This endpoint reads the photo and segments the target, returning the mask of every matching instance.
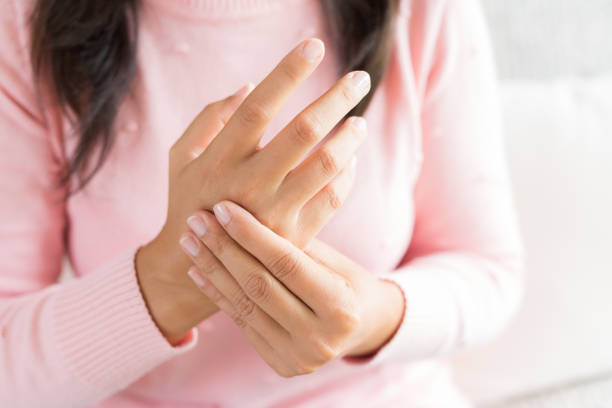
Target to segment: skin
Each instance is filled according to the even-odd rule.
[[[403,300],[393,288],[394,283],[381,281],[372,274],[331,247],[315,239],[303,251],[262,224],[246,210],[232,202],[224,201],[214,206],[215,216],[207,212],[199,212],[189,219],[194,231],[183,234],[181,241],[195,265],[188,272],[198,287],[233,320],[264,360],[281,376],[288,377],[311,373],[328,362],[342,356],[368,354],[377,349],[396,329]]]
[[[163,334],[172,344],[180,342],[192,328],[218,311],[220,306],[203,294],[186,273],[193,261],[181,248],[180,241],[188,227],[185,220],[198,211],[211,211],[214,204],[228,199],[248,210],[263,225],[299,250],[305,250],[344,201],[354,181],[354,166],[350,165],[355,152],[367,135],[364,119],[353,117],[341,124],[334,136],[308,157],[304,158],[370,90],[369,74],[359,71],[347,74],[318,99],[301,112],[263,148],[258,145],[264,129],[294,91],[314,70],[323,58],[324,46],[320,40],[311,39],[297,45],[257,87],[247,86],[232,96],[207,106],[194,120],[170,150],[168,211],[165,224],[157,236],[139,250],[136,256],[136,270],[142,293],[153,318]],[[383,292],[395,300],[402,294],[397,286],[379,281],[372,288],[373,293]],[[388,316],[388,307],[378,303],[372,306],[383,320],[399,322],[400,305]],[[376,337],[364,333],[363,339]]]

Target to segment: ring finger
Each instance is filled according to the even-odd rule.
[[[335,178],[348,164],[367,135],[367,125],[364,118],[359,117],[351,117],[344,123],[336,134],[328,141],[304,160],[301,164],[289,173],[281,185],[279,192],[282,198],[294,202],[305,203],[317,194]]]

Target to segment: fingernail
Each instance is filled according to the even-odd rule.
[[[185,236],[180,239],[180,243],[183,248],[190,254],[193,256],[197,256],[200,252],[200,248],[198,244],[192,237],[188,236]]]
[[[367,124],[366,120],[362,117],[352,117],[349,119],[351,125],[356,127],[359,131],[363,133],[367,132]]]
[[[367,72],[363,71],[356,71],[349,74],[349,78],[353,86],[361,92],[366,93],[370,90],[371,82],[370,76]]]
[[[221,224],[225,225],[229,223],[231,219],[231,217],[225,205],[219,203],[215,205],[214,204],[213,210],[215,214],[215,215]]]
[[[205,222],[203,218],[199,216],[193,215],[194,216],[190,216],[187,220],[187,223],[194,232],[200,237],[204,236],[206,232],[207,227]]]
[[[206,284],[206,280],[200,273],[198,269],[194,266],[193,266],[189,268],[188,273],[189,277],[193,280],[196,285],[201,288],[205,286]]]
[[[350,167],[351,165],[351,170],[355,170],[356,168],[357,161],[357,157],[355,156],[353,156],[351,160]]]
[[[242,99],[253,89],[253,85],[251,83],[247,83],[249,84],[245,85],[236,92],[233,96],[234,98],[238,99]]]
[[[316,62],[322,55],[324,51],[324,46],[322,41],[318,39],[309,39],[303,43],[300,50],[300,54],[303,58],[312,63]]]

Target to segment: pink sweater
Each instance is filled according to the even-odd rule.
[[[278,376],[259,356],[222,311],[200,324],[187,344],[172,348],[153,323],[135,280],[134,255],[137,248],[155,236],[165,220],[169,148],[203,106],[234,91],[248,81],[259,82],[289,49],[310,35],[328,40],[319,0],[145,0],[140,37],[139,71],[130,96],[122,105],[117,124],[117,142],[109,160],[85,190],[67,199],[55,186],[59,172],[75,145],[69,126],[56,107],[37,105],[28,56],[27,14],[33,0],[0,0],[0,406],[5,407],[303,407],[468,407],[454,386],[444,355],[492,338],[505,326],[521,299],[524,254],[505,161],[498,95],[491,50],[481,10],[475,0],[404,0],[396,29],[394,48],[388,72],[366,116],[371,134],[358,152],[357,182],[344,206],[318,236],[379,276],[396,281],[404,291],[407,306],[399,330],[373,357],[337,359],[312,374],[288,379]],[[336,81],[337,59],[329,42],[326,60],[274,120],[264,138],[265,144],[285,123]],[[78,278],[57,283],[66,254]]]

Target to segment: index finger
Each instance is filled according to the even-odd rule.
[[[288,54],[282,60],[249,95],[234,113],[218,136],[213,141],[209,147],[213,150],[218,149],[226,153],[231,151],[233,155],[247,155],[254,151],[266,126],[282,107],[288,98],[296,89],[314,70],[322,60],[325,49],[322,40],[312,38],[302,42]]]

